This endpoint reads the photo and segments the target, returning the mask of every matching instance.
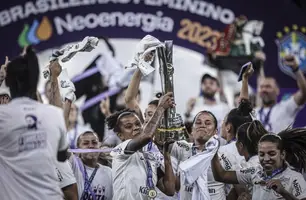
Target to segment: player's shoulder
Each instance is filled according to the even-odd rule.
[[[222,146],[220,146],[219,150],[220,154],[222,151],[222,153],[226,153],[229,154],[233,152],[231,151],[233,148],[233,144],[236,144],[234,143],[230,143]],[[234,146],[235,148],[235,145]]]
[[[56,115],[62,115],[63,113],[63,109],[49,104],[41,104],[40,102],[40,109],[45,110],[46,112],[46,114],[51,115],[49,114],[53,115],[51,114]]]
[[[99,167],[101,171],[103,171],[104,174],[112,174],[112,169],[110,167],[103,165],[99,164]]]

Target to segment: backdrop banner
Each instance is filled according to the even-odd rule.
[[[262,45],[267,56],[265,67],[266,75],[275,77],[281,88],[288,88],[284,91],[295,91],[297,87],[295,79],[291,72],[281,61],[285,54],[293,53],[299,61],[302,70],[306,73],[306,16],[301,9],[290,0],[269,1],[265,0],[248,1],[242,0],[235,0],[229,1],[217,0],[109,0],[13,0],[2,2],[0,6],[0,34],[2,46],[0,57],[3,61],[6,55],[10,57],[17,55],[25,45],[33,44],[38,51],[57,47],[69,42],[78,41],[87,36],[103,36],[111,38],[132,38],[139,39],[150,33],[162,41],[169,39],[173,40],[175,44],[204,54],[209,49],[217,47],[217,41],[228,26],[233,23],[238,16],[243,15],[248,19],[247,23],[240,31],[242,35],[245,51],[250,51],[253,42],[263,41]],[[300,118],[306,117],[306,113],[304,109],[296,120],[299,125],[305,125]]]

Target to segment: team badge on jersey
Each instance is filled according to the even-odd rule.
[[[289,27],[284,27],[284,33],[280,32],[277,32],[277,38],[276,43],[278,47],[278,61],[281,71],[288,75],[292,77],[296,77],[295,76],[290,67],[284,65],[283,58],[287,55],[294,55],[296,60],[297,60],[301,70],[305,73],[306,71],[306,38],[305,34],[306,32],[306,27],[300,27],[300,29],[297,25],[293,25],[291,31]]]

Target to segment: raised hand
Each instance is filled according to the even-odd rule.
[[[266,183],[266,187],[269,189],[272,189],[278,193],[283,193],[285,189],[281,183],[282,182],[278,179],[270,179],[272,180],[268,180]]]
[[[153,61],[152,60],[154,56],[155,52],[156,51],[152,51],[144,55],[144,60],[147,62]]]
[[[286,55],[284,59],[284,63],[285,65],[290,67],[292,70],[296,70],[298,67],[298,63],[294,56],[292,55]]]
[[[163,149],[164,155],[166,153],[170,153],[171,152],[171,148],[168,147],[174,143],[176,141],[170,138],[169,138],[167,139],[166,140],[163,145]]]
[[[7,56],[6,55],[5,62],[5,63],[1,65],[0,72],[0,87],[3,81],[6,77],[7,66],[10,61],[9,60]]]
[[[170,92],[166,94],[161,97],[159,101],[159,106],[163,107],[165,109],[173,107],[175,107],[175,103],[174,101],[173,94],[174,93]]]
[[[254,71],[252,64],[251,62],[243,74],[243,79],[249,79],[252,75]]]
[[[51,72],[51,77],[56,78],[59,76],[62,70],[62,68],[58,61],[59,60],[54,60],[56,61],[51,61],[49,66],[50,74]]]
[[[101,101],[100,106],[100,110],[105,116],[109,116],[111,114],[110,111],[110,101],[108,96],[107,98]]]

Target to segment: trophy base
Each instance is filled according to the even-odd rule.
[[[186,129],[183,123],[183,121],[180,115],[176,113],[175,116],[173,116],[165,121],[165,119],[163,118],[161,119],[162,125],[156,130],[158,130],[155,136],[155,141],[159,143],[161,146],[165,141],[170,140],[178,141],[181,140],[186,140],[188,136]],[[167,127],[164,125],[167,124]]]

